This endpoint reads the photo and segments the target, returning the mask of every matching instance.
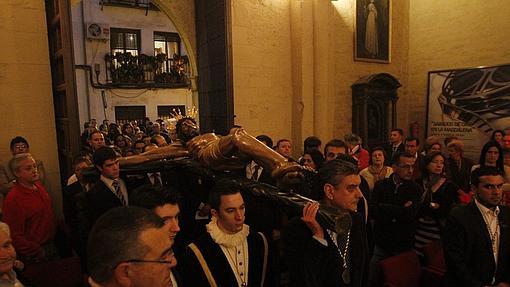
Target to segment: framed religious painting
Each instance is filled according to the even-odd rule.
[[[391,0],[356,0],[355,22],[354,33],[354,60],[359,61],[383,63],[390,63],[391,59]]]

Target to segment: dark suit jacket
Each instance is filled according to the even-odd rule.
[[[458,185],[463,191],[467,193],[471,190],[470,183],[470,179],[471,169],[474,164],[472,160],[463,157],[461,160],[461,164],[460,169],[455,161],[450,158],[446,161],[447,166],[448,178]]]
[[[394,181],[395,173],[388,177],[376,183],[373,190],[371,216],[374,220],[374,234],[375,244],[386,251],[391,252],[397,252],[410,250],[414,243],[414,239],[416,228],[416,219],[420,206],[421,188],[413,181],[404,181],[397,186]],[[408,200],[413,204],[406,208],[404,205]]]
[[[218,286],[237,286],[237,282],[234,274],[231,269],[227,259],[224,254],[219,245],[214,242],[208,232],[193,242],[201,252]],[[249,271],[248,280],[249,286],[261,286],[261,282],[264,252],[264,247],[262,237],[257,233],[250,233],[247,238],[248,242],[249,261],[248,266]],[[191,249],[187,247],[183,256],[182,260],[179,261],[178,268],[183,280],[184,286],[210,286],[204,272],[195,255]],[[272,269],[267,265],[266,270],[264,286],[274,286],[269,271]],[[268,264],[272,261],[268,258]]]
[[[90,224],[91,227],[100,216],[109,210],[116,207],[121,207],[122,205],[120,200],[102,180],[99,180],[91,190],[87,194],[87,206]]]
[[[368,255],[365,227],[358,214],[350,214],[353,221],[350,237],[350,249],[348,257],[350,258],[351,285],[345,285],[342,280],[342,260],[336,246],[328,235],[325,229],[325,238],[329,246],[325,246],[313,238],[312,232],[309,229],[299,217],[293,218],[283,230],[284,254],[290,277],[290,286],[316,287],[357,286],[364,286],[365,278],[367,273]]]
[[[148,173],[142,173],[140,174],[131,174],[125,175],[121,174],[121,177],[124,181],[128,190],[133,190],[141,186],[146,185],[152,185],[151,180]],[[169,183],[168,173],[164,172],[160,172],[160,179],[163,186],[167,186]]]
[[[500,236],[498,262],[497,269],[495,275],[496,279],[495,284],[492,284],[492,278],[496,268],[492,250],[490,236],[483,218],[479,210],[474,201],[465,206],[461,206],[453,209],[448,218],[442,237],[445,256],[448,271],[445,276],[445,286],[475,286],[496,285],[501,282],[510,283],[510,209],[500,205],[499,223],[500,227]]]
[[[398,149],[394,152],[393,153],[393,148],[391,143],[388,143],[385,147],[386,156],[385,159],[385,165],[390,166],[393,162],[393,158],[395,155],[405,151],[405,146],[403,141],[397,148]]]

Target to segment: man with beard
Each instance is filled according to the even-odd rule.
[[[501,205],[504,180],[500,170],[488,166],[473,170],[471,177],[471,182],[475,197],[469,204],[452,210],[447,220],[442,237],[446,262],[448,271],[445,276],[445,286],[510,286],[510,212],[509,208]]]

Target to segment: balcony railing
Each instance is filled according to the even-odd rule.
[[[180,56],[176,55],[172,58],[168,59],[165,54],[159,54],[156,56],[149,56],[144,54],[136,55],[132,55],[129,52],[125,53],[116,53],[115,55],[105,54],[106,78],[106,84],[110,86],[122,88],[122,87],[159,88],[181,88],[190,86],[189,75],[189,61],[187,56]]]
[[[115,6],[131,8],[138,8],[142,9],[159,10],[152,2],[151,0],[100,0],[100,4],[102,5],[109,6]]]

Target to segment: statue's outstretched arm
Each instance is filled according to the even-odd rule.
[[[121,166],[128,166],[140,164],[152,161],[182,157],[188,156],[188,150],[180,144],[172,144],[167,146],[166,146],[155,149],[136,155],[125,157],[120,158],[119,162]]]

